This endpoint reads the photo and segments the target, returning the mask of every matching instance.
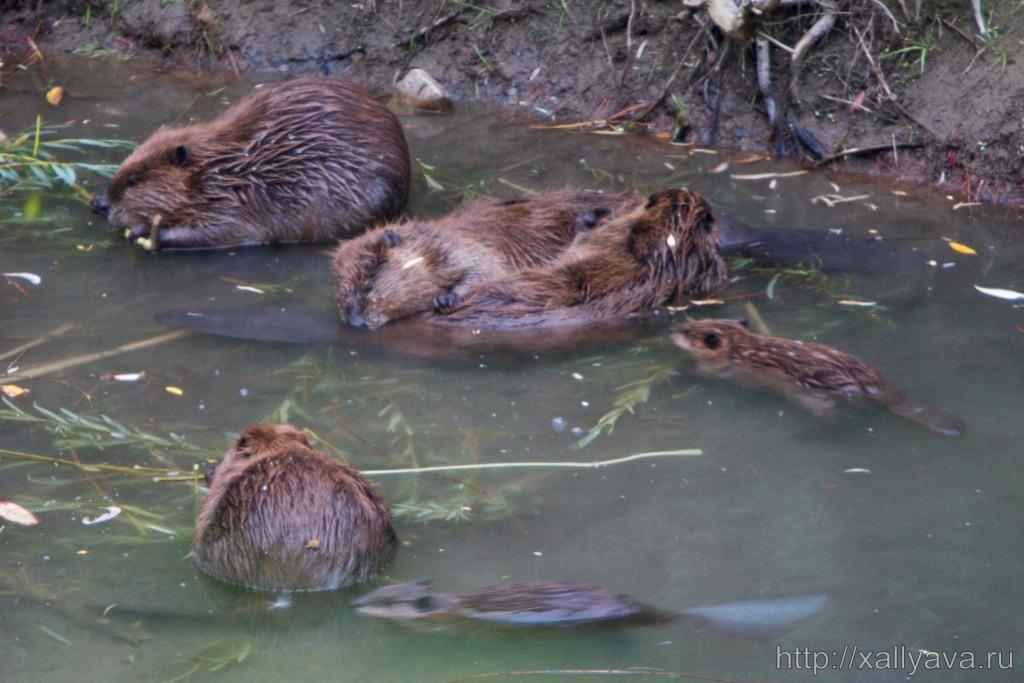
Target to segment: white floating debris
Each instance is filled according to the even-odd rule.
[[[851,468],[844,470],[844,473],[854,473],[867,474],[871,473],[871,469],[861,468]]]
[[[86,517],[81,518],[84,525],[92,525],[105,522],[115,518],[121,514],[122,510],[119,506],[109,506],[105,508],[108,511],[94,518]]]
[[[847,306],[866,307],[872,307],[878,304],[874,301],[861,301],[845,299],[837,302],[838,304]]]
[[[126,373],[116,374],[112,376],[115,381],[126,382],[136,382],[145,377],[145,372],[136,372],[132,373]]]
[[[259,294],[265,294],[265,291],[256,287],[244,285],[236,285],[236,289],[240,291],[249,292]]]
[[[1024,293],[1012,290],[999,288],[988,288],[975,285],[974,286],[976,290],[986,295],[997,298],[1010,301],[1024,300]]]
[[[582,380],[584,379],[583,375],[577,372],[575,372],[571,374],[572,378],[578,380]]]
[[[33,285],[37,286],[41,284],[42,278],[34,273],[24,272],[10,272],[8,273],[2,273],[5,277],[22,279],[27,281]]]

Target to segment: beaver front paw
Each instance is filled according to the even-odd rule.
[[[453,308],[462,301],[462,297],[454,292],[445,292],[435,296],[432,303],[432,307],[435,312],[441,313]]]

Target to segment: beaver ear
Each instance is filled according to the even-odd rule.
[[[653,207],[656,203],[658,199],[658,193],[652,193],[648,198],[648,200],[644,208],[649,209]]]
[[[704,335],[703,340],[704,345],[711,350],[715,350],[719,348],[721,344],[721,337],[716,333],[711,332]]]
[[[736,321],[742,326],[749,329],[749,321],[745,318],[741,318]]]
[[[172,165],[178,167],[182,167],[186,165],[190,158],[189,151],[185,145],[177,145],[170,151],[169,160]]]
[[[383,237],[387,242],[388,246],[392,247],[396,247],[402,244],[402,239],[400,235],[393,230],[385,230]]]

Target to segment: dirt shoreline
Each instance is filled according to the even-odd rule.
[[[988,38],[979,37],[968,0],[937,0],[915,20],[898,0],[884,3],[840,1],[835,26],[807,55],[799,74],[800,103],[787,96],[791,69],[787,52],[821,15],[817,5],[774,13],[761,29],[772,38],[772,90],[789,126],[771,127],[758,84],[754,44],[741,38],[728,40],[711,25],[704,9],[688,10],[682,2],[653,0],[441,2],[437,0],[378,0],[360,3],[254,0],[199,1],[125,0],[113,16],[111,2],[68,0],[44,3],[1,2],[0,49],[9,68],[32,56],[31,39],[43,54],[57,51],[89,56],[159,55],[170,65],[187,69],[229,69],[238,73],[271,71],[287,76],[318,72],[355,75],[382,93],[390,90],[395,78],[414,66],[429,71],[459,100],[481,100],[515,107],[517,112],[552,122],[594,122],[693,141],[802,158],[809,167],[817,163],[811,149],[826,157],[855,147],[887,150],[835,159],[828,167],[879,175],[906,183],[934,185],[966,201],[1024,203],[1024,6],[1016,2],[989,2]]]

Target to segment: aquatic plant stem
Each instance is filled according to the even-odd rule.
[[[64,324],[59,326],[50,332],[39,337],[33,340],[11,349],[0,354],[0,360],[19,355],[28,350],[42,344],[75,328],[76,326],[72,324]]]
[[[82,355],[26,368],[4,378],[17,380],[34,379],[49,374],[81,365],[166,343],[191,335],[192,331],[184,330],[177,330],[172,332],[148,338],[127,344],[105,351]]]
[[[483,463],[456,465],[434,466],[379,470],[364,470],[360,472],[366,476],[381,476],[401,474],[413,474],[446,471],[475,470],[486,470],[520,468],[571,468],[594,469],[639,460],[666,457],[691,456],[700,456],[704,453],[699,449],[681,449],[669,451],[644,452],[607,460],[586,462],[570,461],[557,461],[553,462],[533,461],[493,463]]]

